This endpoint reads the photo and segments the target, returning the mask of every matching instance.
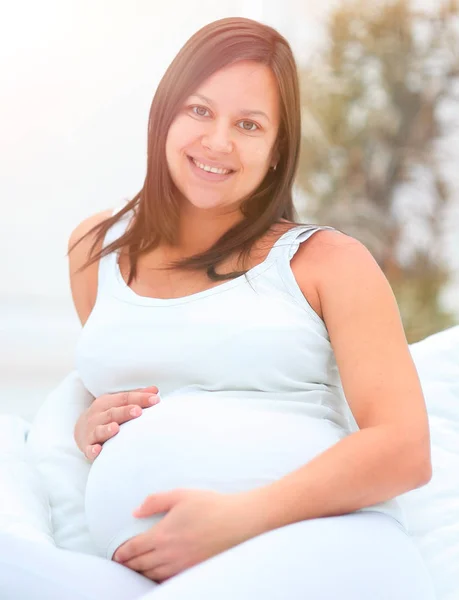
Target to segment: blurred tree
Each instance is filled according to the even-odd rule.
[[[356,0],[341,4],[330,16],[326,50],[300,72],[302,92],[302,145],[297,184],[306,200],[305,206],[298,208],[303,220],[331,225],[360,240],[369,249],[390,282],[399,306],[408,342],[412,343],[455,324],[455,318],[440,307],[440,294],[450,275],[441,253],[442,229],[446,206],[454,199],[442,169],[437,142],[459,122],[459,110],[455,120],[446,121],[442,106],[459,101],[459,11],[457,2],[448,2],[431,14],[415,10],[409,0],[386,2]],[[407,234],[414,224],[421,233],[409,241]],[[419,199],[420,188],[427,192]]]

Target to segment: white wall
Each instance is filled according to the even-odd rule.
[[[234,15],[260,18],[261,3],[229,0],[191,2],[176,0],[161,3],[148,0],[19,0],[4,6],[0,35],[0,70],[2,77],[0,124],[0,196],[2,215],[0,222],[0,246],[1,266],[0,291],[0,412],[19,411],[28,415],[41,399],[44,390],[51,389],[73,366],[73,349],[80,327],[71,300],[67,271],[67,243],[70,232],[83,217],[118,204],[141,189],[146,167],[146,135],[149,108],[158,82],[177,51],[196,30],[215,19]]]
[[[0,26],[1,109],[0,114],[0,266],[0,413],[7,411],[30,416],[46,392],[73,368],[73,349],[80,327],[71,300],[67,271],[67,239],[76,224],[90,214],[116,205],[138,192],[142,185],[146,167],[146,140],[148,113],[155,89],[169,63],[191,34],[207,23],[226,16],[244,16],[259,19],[277,28],[288,38],[299,61],[304,60],[321,39],[320,21],[325,7],[336,0],[319,3],[296,0],[201,0],[195,3],[184,0],[172,0],[162,3],[146,0],[17,0],[4,4]]]
[[[242,2],[202,0],[198,3],[176,0],[171,2],[78,0],[72,1],[50,0],[9,3],[6,13],[10,19],[1,40],[6,84],[2,92],[1,198],[4,217],[0,224],[0,253],[15,257],[3,265],[3,276],[0,280],[0,296],[32,294],[42,297],[68,298],[65,252],[68,235],[77,222],[90,213],[112,206],[138,191],[142,184],[145,171],[146,135],[148,112],[157,83],[175,54],[190,35],[204,24],[220,17],[243,13]],[[17,250],[19,240],[26,246],[24,250]]]

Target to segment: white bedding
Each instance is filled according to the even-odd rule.
[[[16,416],[0,415],[0,479],[2,490],[0,497],[0,531],[8,531],[21,536],[77,551],[98,554],[89,536],[84,516],[84,491],[90,466],[76,446],[73,437],[73,428],[78,415],[88,406],[92,398],[80,381],[76,372],[71,372],[45,400],[32,424]],[[407,516],[410,531],[420,550],[432,575],[439,600],[459,600],[459,327],[454,327],[411,346],[411,352],[419,373],[427,405],[431,430],[433,477],[430,484],[399,497]]]
[[[9,532],[35,540],[54,544],[51,520],[51,512],[48,491],[39,471],[28,461],[25,440],[31,425],[21,418],[9,415],[0,415],[0,480],[1,484],[0,505],[0,531]]]

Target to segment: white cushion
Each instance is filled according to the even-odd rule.
[[[49,492],[55,543],[60,547],[74,551],[97,555],[98,551],[91,539],[87,528],[84,507],[84,495],[90,464],[78,448],[73,436],[75,424],[80,414],[90,406],[94,397],[85,389],[76,371],[69,374],[47,398],[39,410],[32,424],[27,440],[27,445],[32,462],[41,474]]]
[[[24,419],[11,415],[0,415],[0,478],[2,489],[0,496],[0,531],[5,532],[34,541],[39,541],[54,544],[51,520],[51,513],[47,489],[45,484],[36,468],[28,461],[25,442],[30,426]]]
[[[459,598],[459,327],[454,327],[409,346],[420,377],[428,410],[431,433],[434,474],[428,485],[403,495],[399,498],[406,513],[411,534],[418,546],[434,579],[439,600],[451,600]],[[61,547],[97,555],[98,551],[89,536],[84,515],[84,491],[90,464],[76,446],[73,436],[75,423],[81,412],[88,407],[93,399],[80,380],[76,372],[72,372],[46,399],[39,411],[29,433],[27,443],[35,464],[43,476],[49,491],[56,543]]]
[[[433,577],[438,597],[442,600],[457,600],[459,596],[459,326],[436,334],[410,346],[411,353],[419,374],[426,402],[430,425],[433,471],[432,479],[427,485],[402,495],[400,499],[407,516],[410,532],[417,544]]]

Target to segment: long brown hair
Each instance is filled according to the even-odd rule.
[[[274,150],[279,158],[276,170],[269,170],[261,183],[240,205],[244,218],[222,235],[215,244],[203,252],[172,263],[167,268],[206,270],[209,278],[214,281],[230,279],[242,275],[246,271],[216,274],[215,266],[237,251],[245,260],[254,242],[283,219],[296,223],[297,219],[292,196],[292,189],[299,161],[301,126],[299,84],[296,62],[289,44],[281,34],[269,26],[247,18],[233,17],[218,20],[203,27],[190,38],[175,57],[158,85],[149,114],[148,135],[147,171],[143,187],[136,196],[114,215],[97,224],[70,248],[69,252],[87,235],[96,233],[88,260],[79,271],[108,254],[126,247],[130,265],[128,284],[136,277],[138,256],[157,247],[162,240],[174,246],[178,223],[179,207],[177,190],[169,173],[165,157],[165,145],[169,128],[184,101],[204,81],[217,71],[238,61],[247,60],[258,62],[269,67],[277,80],[280,103],[280,124]],[[93,256],[94,249],[104,239],[107,232],[123,215],[132,210],[134,215],[125,233]]]

